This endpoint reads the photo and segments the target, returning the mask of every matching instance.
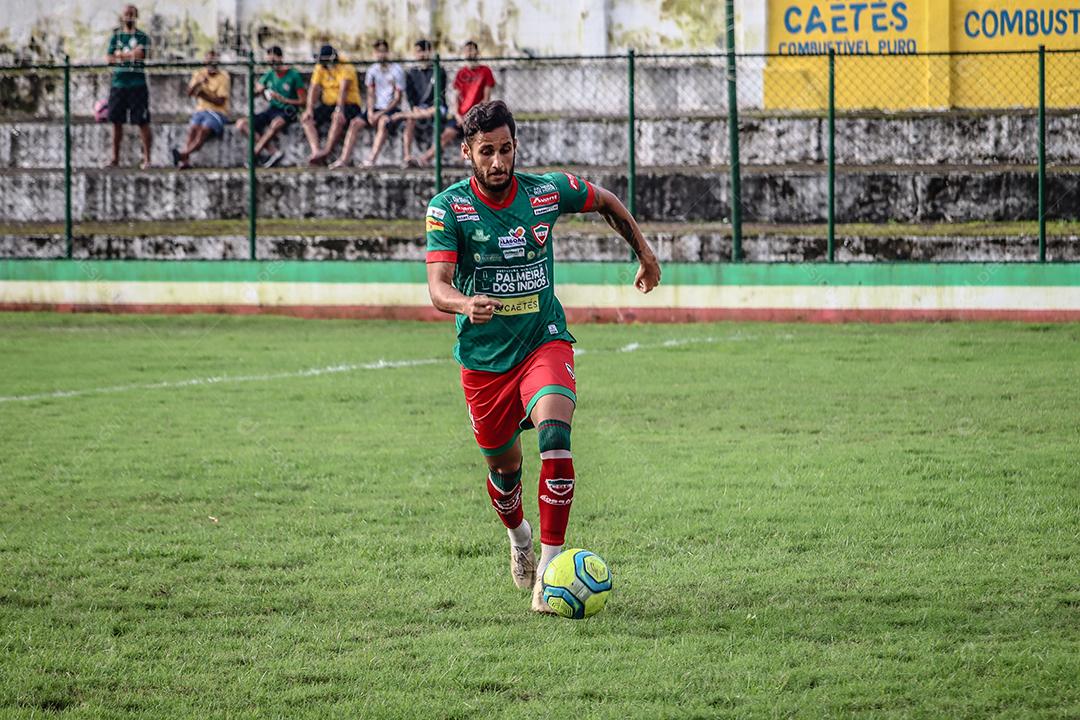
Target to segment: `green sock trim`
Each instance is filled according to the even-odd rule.
[[[533,427],[530,417],[531,413],[539,399],[547,395],[554,394],[558,394],[567,397],[576,404],[577,400],[575,393],[571,389],[558,385],[548,385],[543,387],[535,393],[529,401],[525,409],[525,416],[519,426],[523,429],[528,429]]]
[[[541,422],[538,427],[539,443],[539,449],[541,453],[553,450],[571,450],[571,426],[567,423],[559,420],[550,419]]]
[[[506,474],[499,473],[493,470],[489,471],[489,477],[493,485],[504,493],[509,493],[520,484],[523,470],[519,467],[514,473]]]

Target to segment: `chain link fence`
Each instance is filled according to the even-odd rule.
[[[496,80],[490,96],[507,101],[519,123],[519,170],[572,167],[621,195],[655,236],[710,235],[714,250],[694,256],[703,260],[866,259],[872,238],[903,235],[926,225],[1002,224],[1000,233],[1034,238],[1037,247],[1019,243],[1008,258],[1047,257],[1046,220],[1052,237],[1066,237],[1080,210],[1075,167],[1079,165],[1080,51],[918,55],[635,55],[480,59]],[[110,168],[114,130],[100,108],[109,95],[111,68],[103,65],[0,67],[0,252],[4,257],[421,259],[421,233],[415,220],[438,184],[442,188],[469,174],[455,133],[445,128],[455,109],[455,80],[476,70],[462,58],[437,59],[450,112],[436,136],[433,117],[415,122],[406,153],[406,120],[391,123],[377,156],[372,157],[377,131],[358,127],[353,152],[344,158],[343,137],[318,161],[300,121],[289,122],[249,169],[249,140],[235,122],[268,109],[268,100],[248,94],[269,67],[259,61],[219,63],[230,78],[228,124],[187,159],[192,168],[177,170],[174,154],[189,145],[195,102],[186,91],[201,63],[147,64],[151,144],[149,168],[142,168],[142,138],[137,126],[123,125],[118,167]],[[291,64],[310,82],[311,58],[292,58]],[[914,247],[908,255],[872,254],[876,259],[921,259]],[[354,62],[361,86],[371,61]],[[318,128],[316,149],[324,145],[330,126]],[[739,215],[749,231],[746,248],[740,241]],[[424,63],[400,59],[405,75]],[[792,238],[792,252],[777,249],[780,237]],[[738,172],[731,173],[733,150],[738,153]],[[1051,247],[1050,259],[1070,256]]]

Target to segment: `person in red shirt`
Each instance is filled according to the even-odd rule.
[[[441,137],[441,144],[444,149],[452,143],[458,145],[464,138],[461,127],[465,114],[475,105],[488,102],[496,82],[490,67],[479,63],[479,49],[476,41],[470,40],[463,45],[463,53],[466,63],[457,73],[451,87],[452,92],[456,99],[450,102],[451,110]],[[428,164],[434,157],[434,142],[431,148],[419,158],[421,164]]]

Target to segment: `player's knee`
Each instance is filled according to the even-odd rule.
[[[544,456],[554,458],[570,458],[571,444],[571,425],[561,420],[548,419],[540,422],[537,428],[539,437],[539,448],[542,459],[548,459]]]
[[[501,468],[491,468],[489,471],[489,479],[493,486],[505,494],[511,492],[521,485],[522,469],[519,463],[517,470],[512,470]]]

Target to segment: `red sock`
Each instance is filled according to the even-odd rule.
[[[506,527],[511,530],[520,526],[523,520],[523,513],[521,501],[521,469],[510,475],[500,475],[492,471],[489,475],[487,485],[488,492],[493,506]],[[502,487],[510,488],[504,491]]]
[[[541,453],[542,460],[538,492],[541,535],[541,543],[549,545],[563,545],[574,493],[575,475],[570,451],[557,450]],[[544,457],[558,454],[560,457]]]

